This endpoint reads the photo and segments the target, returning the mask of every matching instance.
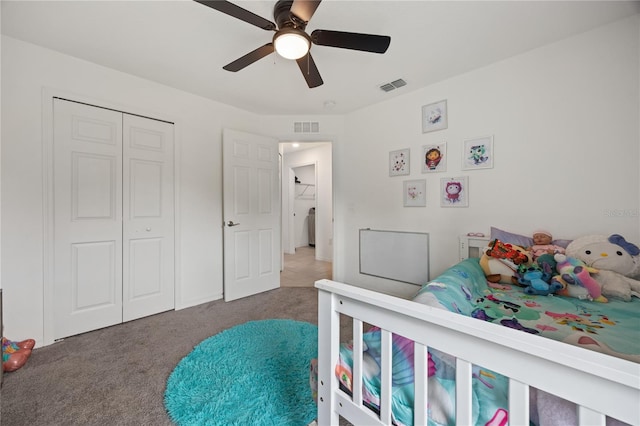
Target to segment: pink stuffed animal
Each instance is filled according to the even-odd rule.
[[[589,298],[597,302],[608,302],[607,298],[602,295],[600,284],[589,274],[592,273],[597,273],[598,270],[587,266],[585,263],[578,259],[569,257],[563,254],[556,254],[554,257],[557,263],[556,268],[560,275],[561,281],[568,284],[579,285],[585,288],[589,294]],[[560,291],[559,294],[566,295],[572,295],[569,288],[565,287],[565,291]]]

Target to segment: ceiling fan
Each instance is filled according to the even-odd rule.
[[[194,0],[194,1],[268,31],[275,31],[272,42],[263,45],[223,67],[227,71],[237,72],[242,69],[275,51],[285,58],[296,61],[309,87],[313,88],[322,85],[323,81],[310,53],[311,44],[377,53],[385,53],[390,43],[390,37],[386,36],[316,29],[309,36],[305,31],[306,26],[320,4],[322,0],[278,0],[274,8],[274,17],[276,24],[228,1],[222,0]]]

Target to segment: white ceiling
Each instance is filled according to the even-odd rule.
[[[408,92],[596,27],[640,12],[640,1],[356,1],[324,0],[306,28],[309,34],[314,28],[388,35],[392,44],[384,55],[314,45],[311,51],[325,84],[312,90],[308,88],[296,64],[273,54],[236,73],[224,71],[223,66],[271,40],[273,34],[190,0],[153,1],[62,1],[2,0],[2,33],[10,36],[256,113],[278,115],[343,114]],[[235,0],[236,4],[272,21],[274,0],[264,1]],[[385,93],[378,86],[400,78],[405,79],[407,86]],[[327,101],[336,102],[333,108],[324,107]]]

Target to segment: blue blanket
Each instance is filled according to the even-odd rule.
[[[575,345],[640,363],[640,300],[635,299],[631,302],[611,300],[608,304],[558,296],[539,296],[525,294],[519,286],[501,286],[496,289],[489,286],[477,259],[467,259],[452,267],[420,289],[413,301],[420,303]],[[475,425],[504,426],[508,416],[508,379],[494,372],[473,366],[473,408],[472,417]],[[455,359],[448,355],[429,348],[429,425],[455,424]],[[392,379],[392,419],[396,425],[413,425],[414,392],[413,387],[413,342],[393,334]],[[375,411],[380,407],[380,330],[375,328],[364,333],[363,372],[363,402]],[[335,371],[343,388],[351,390],[352,343],[341,344],[339,362]]]
[[[490,288],[480,267],[477,259],[467,259],[447,270],[447,271],[423,287],[413,301],[442,308],[468,316],[607,354],[640,363],[640,300],[635,298],[630,302],[611,299],[607,304],[562,296],[545,296],[529,295],[523,292],[521,287],[507,285],[500,289]]]

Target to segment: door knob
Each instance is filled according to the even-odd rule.
[[[240,223],[235,223],[232,221],[228,221],[227,226],[231,227],[240,225]]]

